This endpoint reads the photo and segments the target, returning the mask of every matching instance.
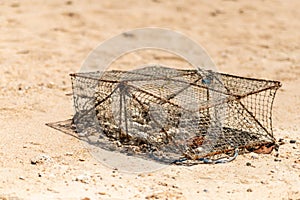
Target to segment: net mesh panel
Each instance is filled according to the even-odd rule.
[[[150,66],[131,71],[117,71],[95,72],[71,74],[72,80],[74,101],[76,112],[73,121],[76,125],[77,132],[87,139],[90,144],[106,149],[158,160],[164,162],[172,162],[182,157],[194,160],[206,157],[217,157],[232,152],[237,148],[245,152],[249,148],[276,142],[272,133],[271,111],[275,93],[280,86],[280,82],[246,78],[202,70],[181,70],[159,66]]]

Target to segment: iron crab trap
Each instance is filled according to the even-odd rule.
[[[90,144],[111,151],[115,151],[148,159],[153,159],[157,161],[170,163],[195,162],[215,163],[229,161],[235,158],[239,151],[243,153],[253,151],[265,153],[269,153],[266,149],[274,147],[275,141],[272,131],[272,105],[277,89],[281,86],[281,82],[240,77],[232,75],[199,69],[176,69],[158,65],[150,65],[142,68],[130,71],[113,70],[71,74],[74,104],[76,113],[73,118],[73,122],[76,126],[76,130],[80,136],[86,138]],[[235,155],[231,158],[223,158],[231,154]]]

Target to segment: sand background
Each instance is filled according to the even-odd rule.
[[[152,1],[98,1],[94,0],[80,1],[72,0],[66,1],[55,0],[51,1],[10,1],[0,1],[0,180],[0,199],[7,199],[15,197],[22,199],[82,199],[86,197],[92,199],[218,199],[300,199],[300,35],[300,0],[261,0],[169,1],[156,0]],[[77,72],[88,53],[104,40],[124,31],[148,26],[174,29],[192,38],[203,46],[215,62],[219,71],[243,76],[270,79],[281,81],[283,85],[277,94],[273,109],[274,134],[276,138],[284,138],[285,144],[280,147],[278,162],[274,161],[274,155],[241,155],[234,162],[223,165],[200,165],[191,167],[171,166],[155,172],[138,174],[123,173],[104,166],[91,156],[78,139],[45,126],[45,123],[68,119],[73,116],[72,97],[65,94],[71,94],[71,85],[69,73]],[[140,53],[138,52],[122,57],[115,65],[125,68],[150,61],[176,65],[182,63],[176,56],[152,51]],[[41,155],[48,155],[52,160],[32,166],[30,159]],[[297,140],[295,144],[290,143],[291,138]],[[245,166],[248,161],[252,166]]]

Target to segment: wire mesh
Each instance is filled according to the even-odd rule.
[[[71,74],[73,89],[73,95],[76,114],[72,120],[82,137],[86,137],[90,144],[112,151],[117,151],[146,158],[150,158],[163,162],[173,162],[183,157],[189,160],[198,160],[202,158],[213,158],[232,153],[237,148],[245,152],[263,145],[275,144],[272,129],[272,105],[277,89],[282,85],[276,81],[253,79],[198,69],[192,70],[182,70],[160,66],[148,66],[140,69],[129,71],[120,71],[116,70],[101,72],[92,72]]]

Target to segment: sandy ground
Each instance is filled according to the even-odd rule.
[[[80,1],[73,0],[67,1],[54,0],[50,1],[0,1],[0,179],[0,199],[146,199],[300,199],[300,75],[300,0],[261,0],[169,1],[156,0],[150,1],[98,1],[94,0]],[[273,113],[274,131],[275,138],[283,138],[285,143],[281,148],[276,162],[274,155],[241,155],[233,162],[224,165],[170,166],[154,172],[137,174],[120,172],[104,166],[91,156],[78,139],[45,126],[45,123],[68,119],[73,115],[72,96],[67,96],[71,91],[71,83],[68,74],[79,70],[82,63],[90,51],[97,46],[100,42],[124,31],[147,26],[170,28],[181,32],[192,38],[203,46],[215,62],[220,71],[243,76],[279,80],[283,85],[276,96]],[[175,56],[160,56],[159,52],[150,53],[145,56],[138,53],[124,57],[117,62],[120,66],[127,67],[150,60],[167,64],[179,62]],[[51,158],[47,162],[33,165],[30,160],[41,155],[46,155]],[[290,143],[291,139],[297,140],[295,144]]]

